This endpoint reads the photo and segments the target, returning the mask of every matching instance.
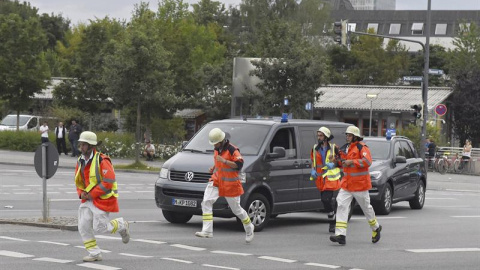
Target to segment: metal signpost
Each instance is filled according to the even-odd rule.
[[[48,221],[47,193],[47,189],[46,180],[52,177],[55,173],[58,167],[59,161],[59,157],[57,149],[49,142],[45,142],[47,143],[42,143],[42,145],[38,147],[35,153],[34,160],[35,169],[38,175],[42,178],[43,182],[43,223]]]

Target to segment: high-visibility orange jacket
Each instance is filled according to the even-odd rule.
[[[219,196],[226,197],[236,197],[242,195],[244,192],[239,176],[239,172],[243,166],[243,159],[238,148],[232,144],[227,141],[220,151],[216,150],[214,152],[214,156],[215,168],[211,178],[214,182],[214,186],[217,186],[219,190]],[[232,168],[226,164],[215,160],[218,154],[225,159],[229,161],[235,162],[237,164],[237,168]]]
[[[84,191],[88,193],[92,199],[94,205],[100,209],[107,212],[118,212],[119,210],[117,199],[118,195],[117,186],[114,169],[112,165],[109,157],[93,149],[93,156],[85,165],[85,161],[81,156],[78,160],[75,172],[75,182],[77,189],[77,191],[79,198]],[[86,201],[82,199],[82,203]]]
[[[314,147],[311,152],[312,167],[313,163],[314,157],[315,159],[316,171],[318,176],[315,180],[315,184],[320,191],[331,190],[336,190],[340,189],[340,184],[341,180],[340,175],[340,171],[338,168],[330,171],[334,171],[334,174],[329,174],[327,169],[323,168],[327,165],[323,164],[321,153]],[[325,162],[326,163],[332,162],[335,158],[334,156],[339,154],[338,148],[333,144],[334,149],[332,152],[332,145],[329,143],[327,147]],[[336,162],[335,165],[339,165]],[[313,156],[315,152],[315,157]]]
[[[358,191],[365,191],[371,189],[371,180],[369,172],[369,167],[372,162],[371,154],[367,146],[362,142],[354,142],[349,145],[347,153],[341,152],[342,159],[349,160],[353,160],[353,164],[349,166],[343,166],[344,175],[341,186],[342,189],[353,192]]]

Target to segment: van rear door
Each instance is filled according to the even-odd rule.
[[[310,181],[310,173],[312,168],[312,164],[310,156],[310,153],[313,147],[317,142],[317,137],[316,130],[319,128],[313,127],[304,126],[299,128],[301,145],[301,161],[303,165],[302,178],[300,187],[301,207],[302,210],[311,210],[318,209],[322,207],[320,192],[317,188],[314,181]]]

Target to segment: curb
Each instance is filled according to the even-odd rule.
[[[21,225],[30,226],[41,227],[58,229],[63,230],[74,231],[78,231],[78,225],[64,225],[47,223],[31,222],[26,222],[7,220],[0,220],[0,224],[4,224]]]

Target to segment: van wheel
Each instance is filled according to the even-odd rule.
[[[185,214],[171,211],[166,210],[162,210],[163,215],[167,221],[171,222],[169,223],[174,223],[178,224],[182,223],[186,223],[191,219],[193,215],[189,214]]]
[[[264,195],[258,193],[254,193],[248,200],[246,206],[246,210],[249,217],[252,223],[255,227],[255,232],[258,232],[264,229],[264,228],[269,221],[271,216],[271,210],[270,203]]]

